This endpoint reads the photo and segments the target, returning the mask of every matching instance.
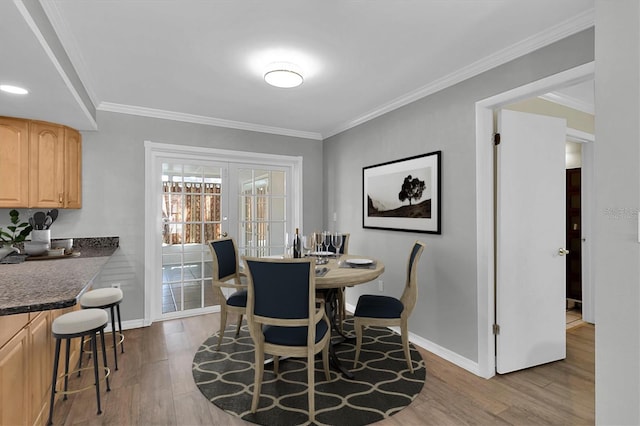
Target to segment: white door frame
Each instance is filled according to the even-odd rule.
[[[477,254],[478,364],[478,376],[489,378],[495,375],[495,348],[493,331],[495,300],[494,284],[495,280],[494,251],[494,211],[493,202],[494,198],[493,175],[493,142],[494,124],[493,111],[508,104],[546,93],[562,87],[565,87],[593,79],[595,75],[595,63],[591,62],[491,97],[480,101],[476,102],[476,208]]]
[[[159,288],[157,284],[162,282],[161,270],[161,245],[159,241],[159,231],[162,227],[162,217],[157,196],[161,193],[160,169],[158,169],[159,159],[165,158],[169,159],[202,160],[203,158],[218,162],[281,166],[285,165],[291,169],[291,177],[292,187],[289,193],[293,214],[290,223],[302,223],[302,208],[303,204],[302,185],[302,157],[227,150],[160,143],[145,140],[145,220],[144,243],[145,247],[144,276],[144,326],[149,326],[154,321],[160,319],[161,313],[155,312],[153,301],[158,295]]]

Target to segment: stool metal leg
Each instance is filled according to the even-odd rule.
[[[68,385],[69,359],[70,361],[70,349],[71,339],[67,337],[66,342],[65,363],[64,389],[65,393],[64,392],[63,400],[67,400],[68,399],[67,395]]]
[[[118,323],[120,335],[122,335],[121,314],[120,316],[120,306],[119,303],[116,307],[118,319]],[[122,340],[121,345],[121,353],[124,353],[124,344]]]
[[[92,352],[94,363],[94,369],[95,383],[97,403],[97,407],[98,409],[97,414],[99,415],[102,413],[101,408],[100,401],[99,378],[99,374],[98,370],[99,368],[97,354],[97,347],[96,336],[94,332],[91,336],[91,340]]]
[[[113,347],[114,354],[115,370],[118,370],[117,352],[116,337],[115,316],[115,311],[113,306],[111,306],[110,309],[112,327]]]
[[[107,360],[105,343],[104,330],[101,329],[99,332],[101,337],[102,346],[103,360],[103,365],[105,368],[105,379],[107,387],[107,392],[111,391],[110,387],[108,375],[106,372],[106,368],[108,367]]]
[[[78,371],[77,376],[80,377],[81,375],[82,362],[83,358],[84,350],[84,336],[81,336],[80,347],[80,354],[78,362]]]
[[[54,360],[52,380],[51,396],[50,401],[49,418],[47,424],[52,425],[53,424],[52,420],[54,407],[55,393],[57,378],[58,363],[59,363],[60,348],[61,344],[60,339],[56,338],[55,355]]]

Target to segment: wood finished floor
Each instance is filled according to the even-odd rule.
[[[480,378],[424,350],[419,349],[427,364],[427,378],[423,390],[411,405],[378,425],[589,425],[595,422],[594,409],[595,403],[594,380],[595,363],[594,352],[594,326],[585,324],[567,330],[567,359],[530,369],[492,378],[488,380]],[[53,424],[160,425],[246,425],[250,424],[225,413],[206,400],[194,383],[191,372],[191,364],[196,348],[219,327],[219,314],[201,316],[155,323],[150,327],[125,331],[125,352],[118,357],[120,369],[112,373],[110,393],[103,393],[103,414],[97,417],[95,406],[95,391],[86,391],[73,395],[66,401],[56,401]],[[84,374],[80,381],[90,381],[90,374]],[[110,353],[109,362],[113,365]]]

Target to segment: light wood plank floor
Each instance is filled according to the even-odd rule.
[[[427,379],[422,392],[410,406],[377,425],[594,425],[595,394],[594,389],[594,326],[586,324],[567,330],[567,359],[538,367],[485,380],[472,374],[420,348],[427,365]],[[224,413],[206,400],[194,384],[191,372],[191,363],[195,352],[201,343],[219,327],[219,314],[211,314],[196,317],[155,323],[150,327],[125,331],[125,353],[119,355],[120,369],[112,374],[112,391],[103,395],[103,415],[96,416],[94,391],[87,391],[73,395],[66,401],[56,401],[53,424],[166,425],[246,425],[250,424]],[[89,381],[91,374],[84,374],[80,381]]]

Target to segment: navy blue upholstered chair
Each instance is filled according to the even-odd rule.
[[[247,320],[251,336],[255,345],[255,367],[254,390],[251,411],[257,410],[261,390],[265,353],[274,355],[274,368],[277,375],[278,356],[305,357],[307,361],[309,419],[312,424],[315,417],[314,391],[315,383],[315,354],[322,352],[324,372],[327,380],[330,380],[328,360],[330,339],[330,329],[323,302],[315,298],[315,260],[311,258],[293,259],[272,259],[248,257],[244,259],[248,278]]]
[[[356,335],[356,351],[354,361],[354,368],[358,361],[362,344],[363,326],[400,326],[402,341],[405,356],[409,369],[413,374],[413,368],[410,356],[408,341],[408,319],[417,301],[417,265],[425,246],[423,242],[417,240],[413,246],[408,260],[406,286],[400,299],[382,295],[362,295],[358,300],[354,314],[354,324]]]
[[[241,273],[239,267],[239,259],[237,253],[235,242],[232,238],[223,238],[214,240],[208,242],[213,258],[213,272],[212,276],[214,293],[220,304],[221,311],[220,328],[218,343],[216,350],[220,348],[226,326],[228,313],[236,313],[238,317],[236,332],[236,336],[238,335],[241,327],[243,316],[246,310],[247,298],[247,286],[241,282]],[[224,288],[230,288],[236,290],[227,299],[222,290]]]

